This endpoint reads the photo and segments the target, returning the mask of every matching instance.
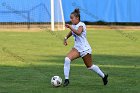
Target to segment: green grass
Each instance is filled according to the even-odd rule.
[[[74,60],[71,64],[70,84],[67,88],[61,87],[57,88],[53,88],[50,83],[51,76],[57,75],[61,76],[64,81],[63,70],[63,62],[66,55],[69,52],[73,45],[73,38],[70,38],[68,43],[69,45],[65,47],[63,44],[62,38],[68,33],[68,31],[56,32],[53,33],[45,31],[41,32],[0,32],[0,93],[140,93],[140,46],[140,31],[124,31],[123,34],[116,32],[118,31],[112,30],[107,31],[105,30],[97,30],[99,31],[90,30],[87,34],[88,40],[93,50],[93,54],[94,64],[99,65],[104,72],[109,74],[109,82],[107,86],[103,86],[102,81],[100,77],[94,73],[86,69],[82,59],[78,59]],[[124,34],[128,34],[136,38],[136,41],[132,40]]]

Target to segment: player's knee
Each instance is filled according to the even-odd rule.
[[[65,57],[64,66],[64,68],[69,66],[71,61],[68,57]]]
[[[96,65],[92,65],[92,66],[88,68],[90,70],[94,69],[98,69],[100,68]]]
[[[70,58],[69,57],[65,57],[65,61],[70,61]]]
[[[94,66],[94,65],[87,67],[88,70],[92,70]]]
[[[69,57],[65,57],[65,62],[70,62],[71,61]]]

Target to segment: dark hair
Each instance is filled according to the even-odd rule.
[[[79,8],[76,8],[71,14],[75,15],[74,16],[79,18],[80,21],[80,12]]]

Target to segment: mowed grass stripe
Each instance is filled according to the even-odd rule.
[[[109,83],[107,86],[103,86],[101,78],[96,75],[92,72],[86,69],[86,67],[81,59],[74,60],[71,64],[70,85],[66,88],[61,87],[57,88],[53,88],[50,83],[51,76],[57,75],[61,76],[64,81],[63,71],[63,67],[64,59],[66,55],[74,45],[73,38],[68,39],[68,46],[65,47],[63,44],[62,38],[65,37],[68,31],[58,31],[51,33],[46,31],[40,32],[0,32],[0,92],[9,93],[105,93],[139,93],[140,81],[139,77],[140,77],[140,37],[140,31],[123,31],[123,33],[128,33],[133,36],[138,38],[136,42],[123,35],[119,33],[115,30],[96,30],[92,29],[87,32],[87,37],[90,44],[93,50],[93,63],[97,64],[102,70],[109,74]],[[2,51],[5,47],[7,51]]]

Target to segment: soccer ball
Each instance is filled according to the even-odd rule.
[[[62,82],[62,80],[60,76],[53,76],[51,79],[51,83],[54,87],[58,87],[61,86]]]

